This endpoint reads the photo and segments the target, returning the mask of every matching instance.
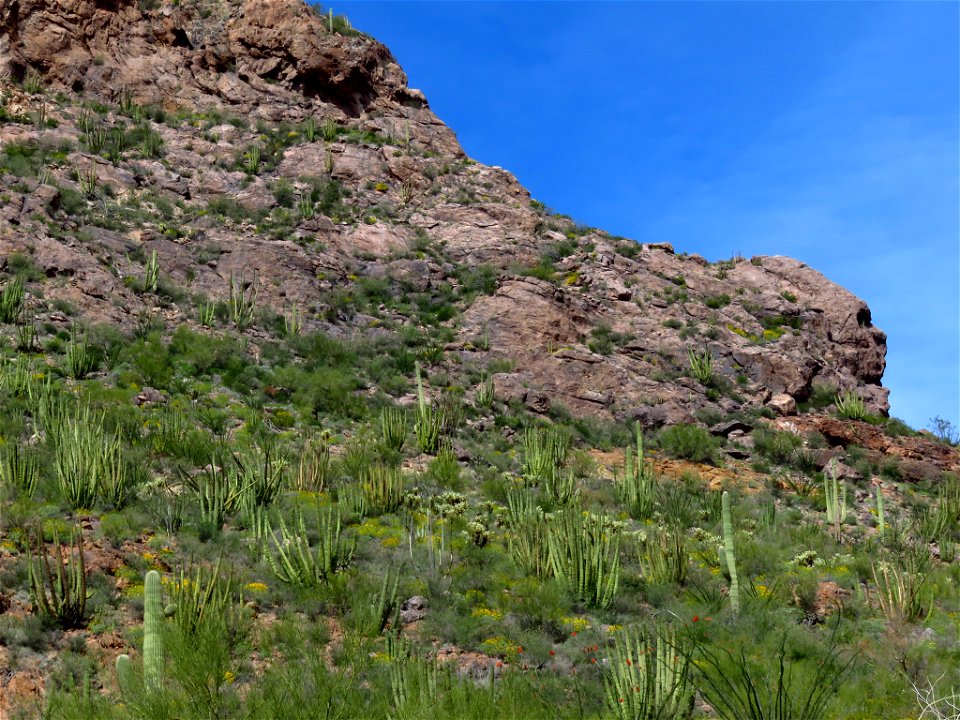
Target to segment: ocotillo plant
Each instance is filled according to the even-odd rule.
[[[729,593],[733,612],[738,614],[740,609],[739,586],[735,559],[733,527],[731,517],[729,495],[725,490],[722,494],[722,524],[724,541],[722,562],[726,563],[730,577],[730,589]]]
[[[617,488],[620,501],[627,507],[629,513],[636,518],[646,518],[652,513],[654,502],[654,475],[652,466],[645,461],[643,446],[642,430],[639,421],[635,425],[636,445],[636,454],[635,458],[631,448],[627,448],[625,455],[624,473]]]

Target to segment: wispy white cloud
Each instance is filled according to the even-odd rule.
[[[883,97],[884,93],[903,93],[904,69],[898,67],[885,74],[893,56],[879,54],[878,44],[891,36],[892,28],[881,25],[851,46],[819,84],[811,87],[718,171],[689,185],[685,194],[646,225],[647,234],[667,237],[710,256],[723,257],[736,250],[747,254],[788,254],[799,257],[868,301],[875,320],[890,336],[885,384],[891,388],[892,412],[922,427],[933,413],[960,420],[960,218],[960,178],[956,102],[952,113],[911,107],[909,98]]]

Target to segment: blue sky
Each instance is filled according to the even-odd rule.
[[[883,384],[891,389],[891,413],[920,428],[939,415],[960,426],[960,4],[953,2],[730,2],[381,2],[353,0],[333,5],[357,27],[384,42],[473,159],[510,169],[536,198],[582,222],[641,241],[671,241],[679,251],[697,252],[713,260],[735,255],[780,254],[799,258],[867,301],[876,324],[888,333],[888,364]]]

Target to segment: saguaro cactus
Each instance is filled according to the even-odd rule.
[[[143,648],[144,678],[145,686],[149,689],[156,689],[161,685],[163,662],[163,651],[161,633],[162,628],[163,610],[160,579],[159,572],[152,570],[146,574],[144,588],[144,639]]]
[[[733,529],[730,510],[730,504],[728,492],[724,491],[722,495],[722,523],[724,542],[724,555],[730,577],[730,593],[731,606],[734,613],[738,613],[740,608],[739,595],[739,586],[735,559]]]
[[[115,665],[119,687],[122,693],[128,693],[132,691],[134,680],[132,662],[130,656],[126,654],[121,654],[116,658]]]
[[[144,590],[144,630],[143,653],[143,678],[145,690],[157,691],[162,687],[163,669],[162,623],[164,616],[160,576],[157,571],[151,570],[145,575]],[[130,656],[123,653],[116,658],[115,666],[119,685],[122,692],[130,692],[134,686],[134,672]]]

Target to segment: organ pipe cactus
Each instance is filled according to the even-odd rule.
[[[840,527],[846,515],[846,484],[838,479],[836,465],[836,459],[830,459],[824,478],[824,491],[827,522],[834,526],[834,534],[838,539],[840,534]]]
[[[327,508],[323,511],[318,507],[316,511],[316,530],[317,542],[315,548],[311,549],[307,536],[307,531],[302,513],[298,514],[295,531],[288,530],[283,518],[279,516],[279,534],[268,524],[267,529],[271,550],[266,556],[271,567],[278,578],[287,583],[304,587],[317,587],[324,583],[337,572],[347,567],[352,560],[356,549],[356,539],[348,540],[342,533],[340,509]]]
[[[530,483],[537,483],[546,481],[550,476],[564,466],[571,443],[570,434],[556,427],[542,429],[534,427],[529,427],[524,431],[523,442],[524,457],[523,462],[523,474],[526,481]]]
[[[145,292],[154,293],[157,291],[159,282],[159,266],[155,249],[151,255],[145,267],[144,286]]]
[[[690,652],[688,648],[677,640],[675,632],[668,627],[659,627],[651,631],[628,628],[619,634],[612,650],[608,668],[604,672],[605,695],[608,708],[616,720],[654,720],[658,718],[687,718],[692,716],[694,697],[689,681]]]
[[[509,549],[514,562],[523,573],[541,578],[547,577],[551,573],[549,551],[547,540],[547,519],[541,508],[535,504],[533,497],[527,489],[512,489],[507,494],[508,507],[507,524],[509,531]]]
[[[590,513],[582,513],[578,506],[571,506],[550,516],[547,525],[547,540],[550,562],[554,574],[570,592],[586,602],[598,607],[608,607],[615,597],[619,580],[619,529],[604,518]]]
[[[86,575],[81,534],[75,534],[70,543],[75,549],[75,556],[69,552],[65,555],[58,537],[53,537],[54,556],[52,560],[44,544],[42,531],[37,530],[36,560],[28,540],[28,570],[31,598],[35,613],[42,613],[64,629],[83,628],[86,624],[86,606],[87,596]]]
[[[675,583],[682,585],[686,579],[689,562],[689,554],[687,550],[685,534],[677,529],[669,530],[656,528],[637,546],[637,557],[643,576],[648,582],[656,584]]]
[[[620,501],[627,507],[629,513],[636,518],[646,518],[652,513],[654,502],[654,475],[652,465],[645,460],[643,445],[642,429],[638,421],[635,426],[636,444],[636,455],[629,446],[625,453],[624,473],[618,484],[617,490]]]
[[[724,543],[723,548],[723,559],[726,563],[730,578],[730,589],[729,593],[733,612],[738,614],[740,608],[739,587],[735,557],[733,527],[731,518],[729,494],[725,490],[722,494],[722,523]]]
[[[400,452],[405,444],[407,432],[407,423],[406,416],[403,410],[399,408],[389,407],[385,407],[381,412],[380,422],[381,432],[381,441],[384,446],[396,452]]]
[[[440,448],[443,428],[445,423],[444,412],[427,401],[423,386],[420,366],[418,361],[415,366],[418,399],[415,431],[420,451],[427,454],[436,454]]]

